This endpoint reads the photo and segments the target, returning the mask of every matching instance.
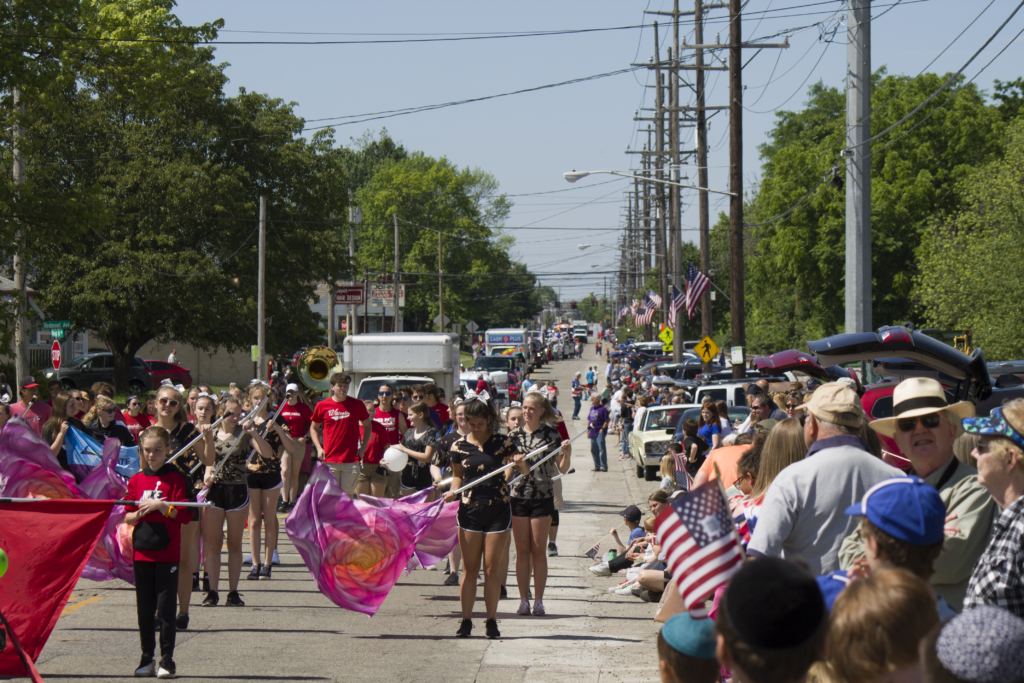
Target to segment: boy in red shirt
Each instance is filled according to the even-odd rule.
[[[176,629],[175,623],[182,524],[190,523],[192,514],[189,508],[174,506],[173,502],[188,501],[187,483],[176,466],[165,463],[170,447],[168,431],[154,425],[142,432],[139,441],[139,452],[144,468],[129,480],[125,496],[127,500],[142,501],[136,506],[126,506],[125,522],[133,527],[133,564],[136,592],[138,621],[143,655],[135,677],[175,678],[176,669],[173,657]],[[159,668],[154,660],[155,650],[155,613],[159,615],[161,655]]]
[[[352,378],[345,372],[330,376],[331,396],[317,404],[314,410],[309,435],[318,455],[337,477],[339,485],[350,497],[355,495],[360,469],[360,462],[371,432],[371,421],[368,411],[361,401],[347,395]],[[366,435],[365,439],[360,438],[360,422]],[[323,431],[322,443],[319,431],[322,425]]]

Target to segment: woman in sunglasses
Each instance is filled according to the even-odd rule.
[[[803,404],[803,394],[799,391],[790,391],[785,396],[785,409],[787,418],[791,418],[795,417],[799,418],[803,416],[801,407]]]
[[[173,386],[163,386],[159,390],[154,401],[156,412],[155,424],[169,432],[169,461],[174,458],[172,464],[178,468],[188,484],[189,500],[195,501],[195,488],[201,485],[204,466],[213,463],[215,455],[210,424],[197,427],[189,422],[181,395]],[[200,526],[199,515],[195,515],[189,523],[181,527],[181,548],[179,566],[178,587],[178,605],[179,613],[176,620],[176,628],[180,631],[187,630],[189,622],[189,603],[197,578],[189,570],[197,566],[197,542]],[[205,437],[179,456],[181,450],[200,435]]]
[[[125,425],[115,421],[115,416],[117,409],[113,400],[103,395],[97,395],[94,405],[83,421],[89,434],[101,444],[108,438],[114,438],[119,440],[122,446],[131,447],[136,445],[135,439]]]
[[[373,429],[364,453],[356,490],[357,494],[368,494],[377,497],[399,498],[401,486],[401,472],[389,472],[381,463],[385,450],[400,443],[402,437],[408,429],[405,415],[396,406],[394,402],[396,394],[395,388],[389,384],[382,384],[378,390],[378,404],[372,412],[372,421],[377,424]]]
[[[60,392],[53,399],[53,408],[51,416],[41,429],[41,437],[49,444],[61,467],[69,471],[64,443],[65,435],[69,427],[73,426],[83,432],[87,431],[82,422],[75,417],[77,410],[77,398],[70,392]]]
[[[142,401],[138,396],[133,395],[128,398],[126,406],[127,412],[123,414],[124,421],[125,425],[137,443],[139,434],[153,424],[152,417],[142,412]]]

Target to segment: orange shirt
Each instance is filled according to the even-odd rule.
[[[716,479],[715,466],[717,464],[724,488],[728,488],[734,484],[738,478],[737,471],[738,462],[746,451],[750,448],[749,444],[736,446],[725,446],[711,451],[702,465],[699,471],[707,473],[710,481]]]

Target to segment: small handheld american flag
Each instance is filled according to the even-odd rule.
[[[600,547],[600,542],[595,545],[595,546],[585,553],[585,556],[591,559],[596,561],[596,559],[599,553]]]
[[[685,607],[694,617],[707,616],[704,600],[728,579],[741,565],[743,556],[727,502],[717,479],[706,483],[689,493],[679,495],[664,509],[655,522],[656,532],[665,550],[667,567],[677,579],[678,588]]]

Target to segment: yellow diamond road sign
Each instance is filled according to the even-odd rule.
[[[709,336],[701,340],[693,350],[706,362],[710,362],[719,352],[719,348]]]

